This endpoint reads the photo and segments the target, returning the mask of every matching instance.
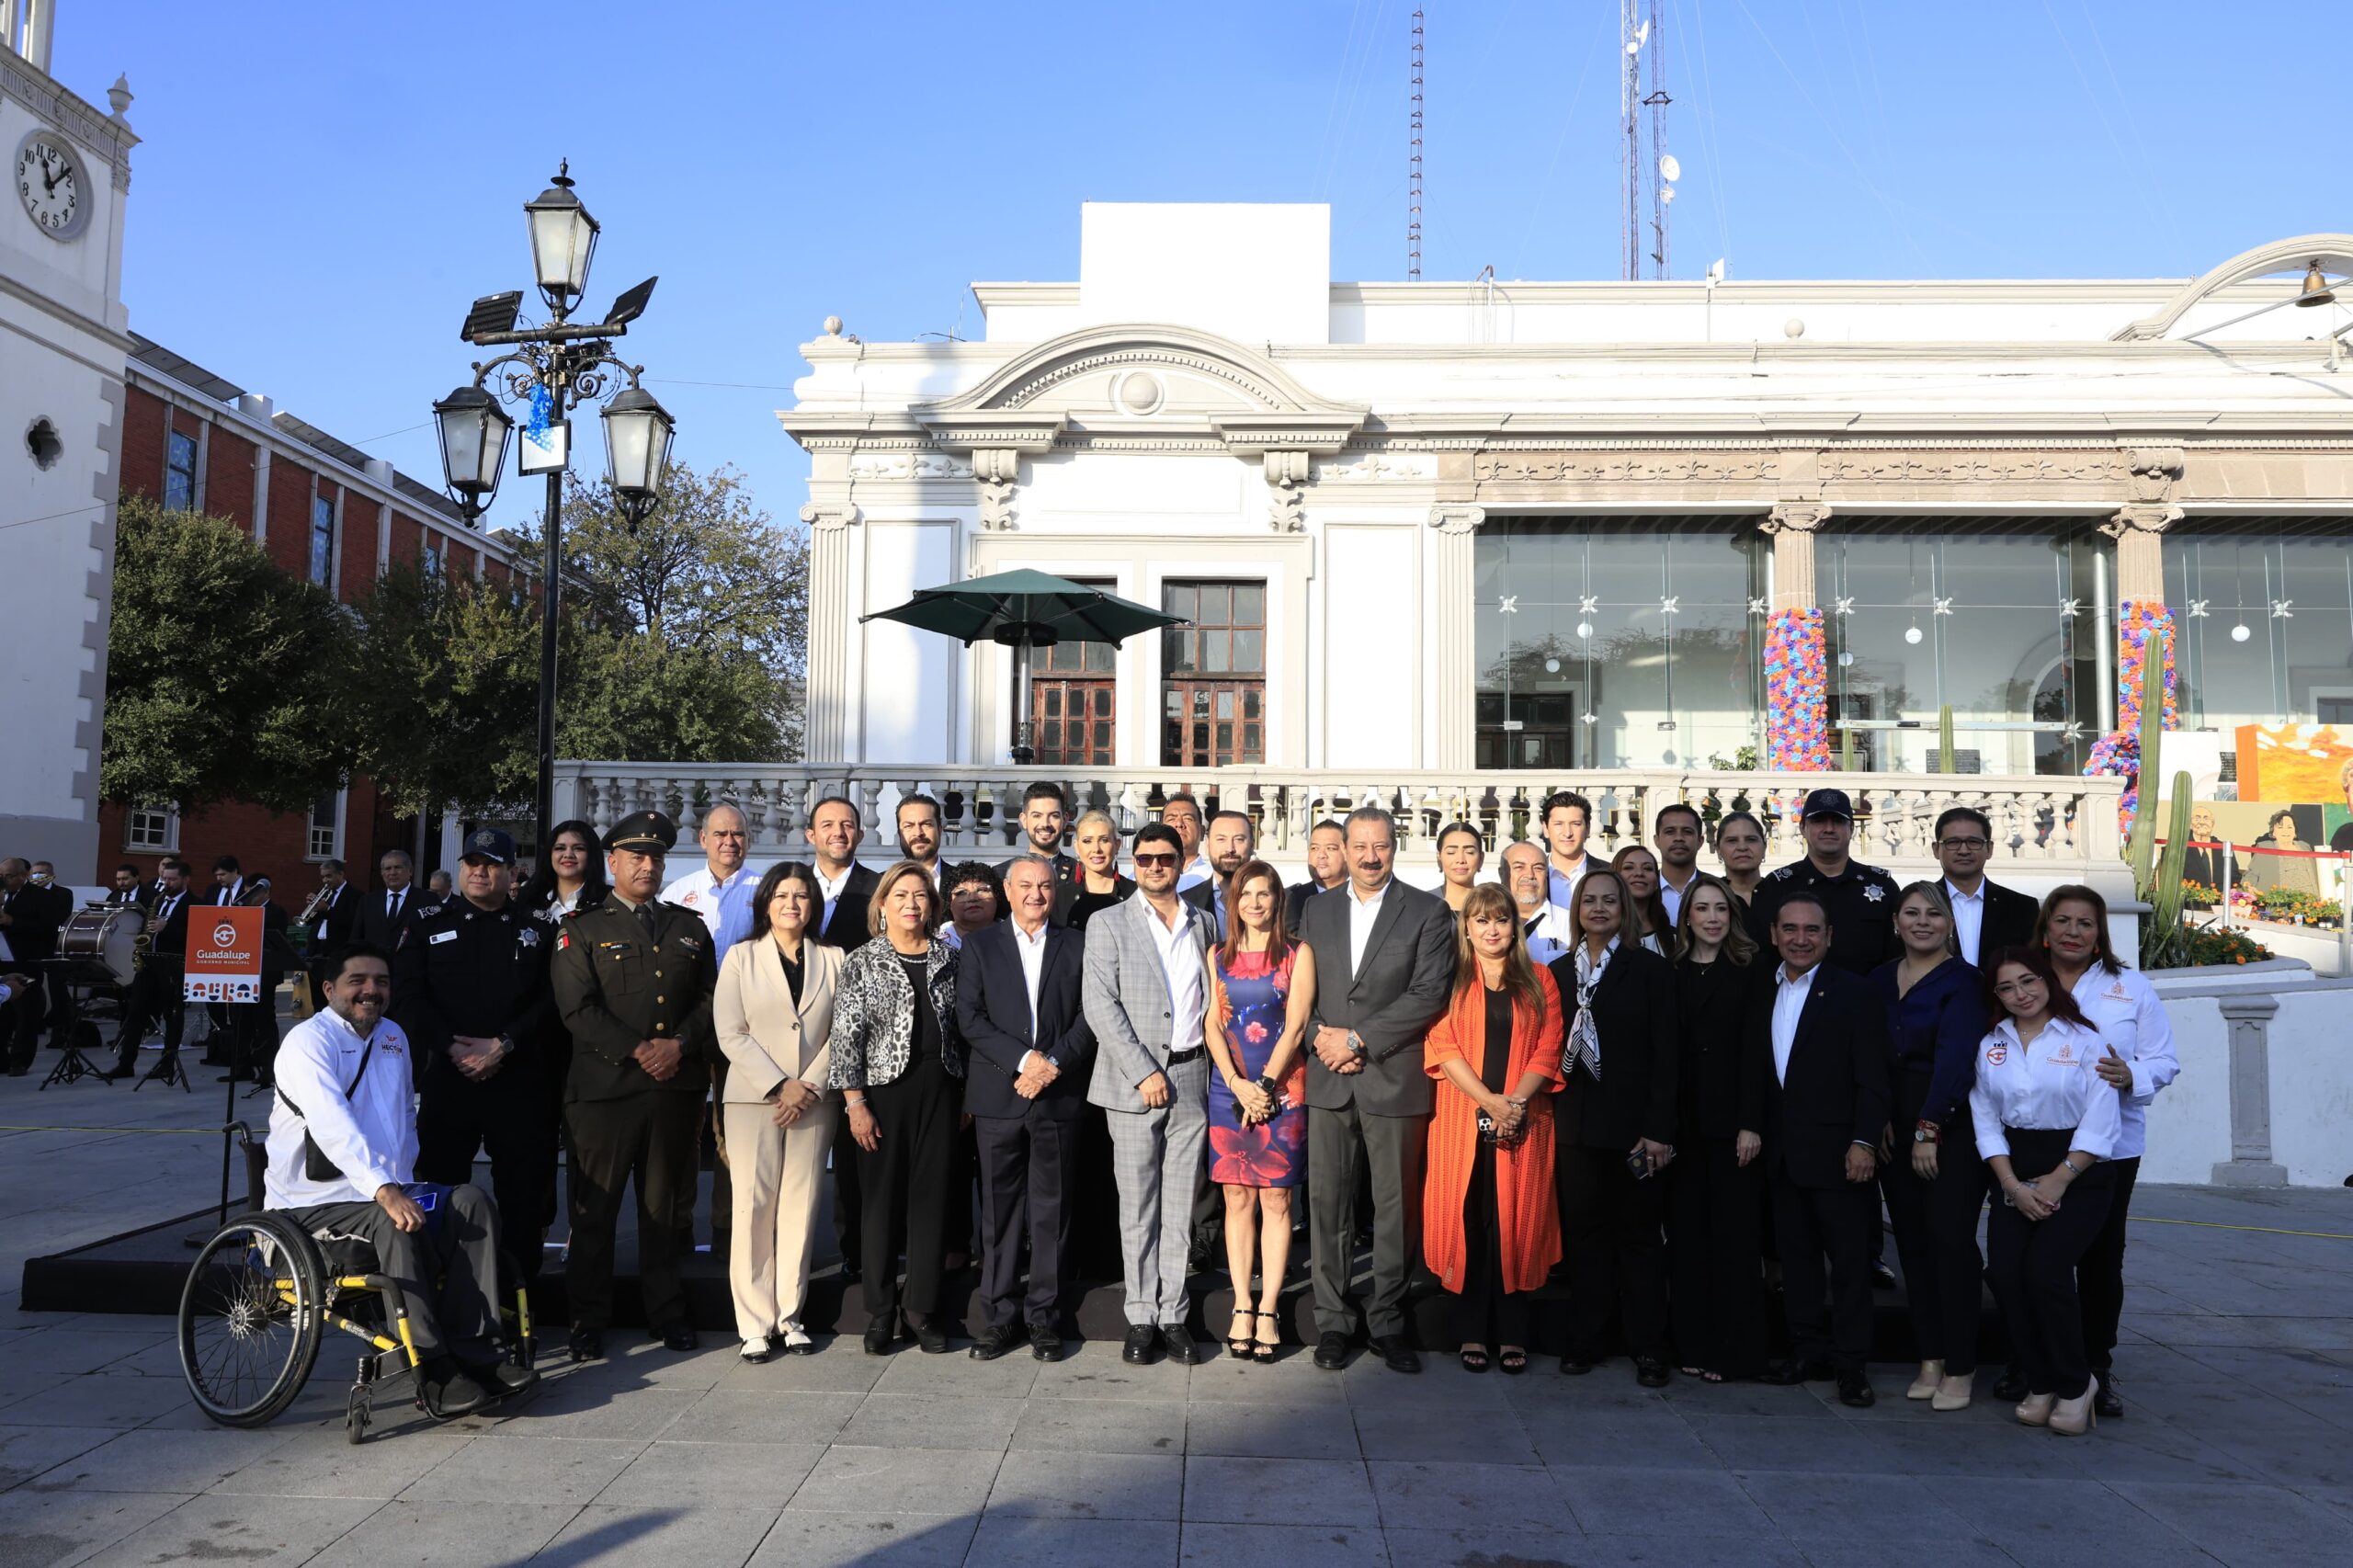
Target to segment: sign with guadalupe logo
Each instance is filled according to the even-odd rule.
[[[232,907],[195,911],[186,953],[184,993],[185,1000],[212,1003],[249,1003],[260,1000],[265,911],[259,907]]]

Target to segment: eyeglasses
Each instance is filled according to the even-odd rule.
[[[1938,840],[1938,847],[1959,850],[1983,851],[1990,847],[1990,841],[1983,837],[1948,837]]]
[[[1150,854],[1138,853],[1131,857],[1134,864],[1140,868],[1148,867],[1175,867],[1178,862],[1178,857],[1172,853]]]

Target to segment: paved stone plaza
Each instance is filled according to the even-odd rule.
[[[1906,1369],[1877,1367],[1878,1407],[1849,1412],[1814,1388],[1636,1386],[1622,1360],[1588,1378],[1464,1376],[1445,1361],[1412,1380],[1362,1360],[1335,1377],[1293,1350],[1280,1365],[1124,1368],[1113,1344],[1084,1345],[1062,1364],[859,1354],[854,1341],[752,1369],[724,1345],[685,1358],[631,1343],[607,1365],[560,1369],[506,1416],[428,1428],[386,1391],[369,1442],[347,1448],[339,1420],[352,1355],[331,1337],[303,1400],[264,1431],[212,1429],[188,1402],[166,1319],[16,1312],[20,1260],[189,1207],[217,1182],[217,1144],[159,1134],[0,1131],[0,1568],[214,1562],[377,1565],[652,1561],[686,1568],[896,1564],[1338,1565],[1876,1564],[2341,1564],[2353,1561],[2353,1191],[2245,1194],[2144,1187],[2133,1236],[2124,1372],[2131,1414],[2079,1441],[2018,1429],[1994,1401],[1943,1417],[1901,1399]],[[202,1126],[220,1110],[209,1071],[196,1097],[0,1079],[0,1122],[124,1127]]]

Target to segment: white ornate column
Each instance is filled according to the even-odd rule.
[[[850,528],[858,519],[858,510],[846,500],[813,500],[801,509],[800,517],[810,526],[807,663],[803,733],[803,759],[828,766],[847,759],[849,707],[848,639],[856,633],[856,611],[850,597]]]
[[[1439,504],[1429,508],[1428,523],[1437,532],[1435,577],[1436,691],[1431,695],[1438,720],[1437,767],[1469,768],[1475,760],[1476,632],[1475,628],[1475,539],[1486,514],[1483,506],[1466,504]]]

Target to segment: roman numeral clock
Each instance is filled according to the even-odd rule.
[[[44,131],[35,131],[21,142],[12,164],[12,179],[26,213],[42,232],[62,242],[76,238],[86,222],[88,183],[83,164],[71,146],[60,137]]]

